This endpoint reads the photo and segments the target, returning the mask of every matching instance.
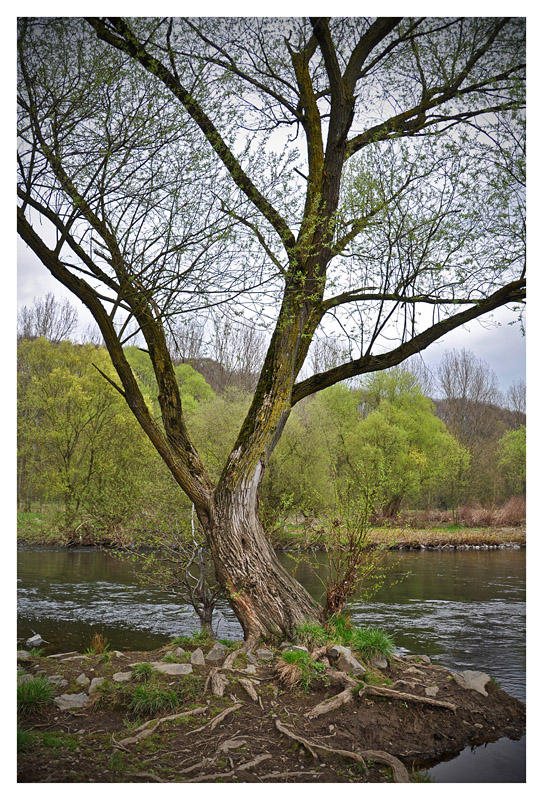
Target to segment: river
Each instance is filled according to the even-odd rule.
[[[525,550],[405,551],[387,554],[387,584],[365,604],[356,600],[348,607],[353,623],[381,627],[393,636],[399,652],[428,653],[434,662],[455,669],[481,669],[495,678],[503,689],[525,702]],[[172,637],[198,630],[197,618],[189,608],[180,606],[173,594],[137,584],[130,565],[95,549],[21,548],[18,553],[18,637],[24,640],[35,631],[50,643],[47,653],[87,649],[94,632],[103,632],[114,649],[146,650],[161,646]],[[465,751],[454,759],[429,768],[435,782],[523,782],[525,778],[525,737],[518,742],[507,739]],[[294,554],[280,553],[281,560],[317,599],[323,592],[321,578],[326,568],[324,553],[304,557],[300,563]],[[216,616],[216,636],[227,639],[241,638],[241,628],[227,605],[221,605]],[[306,562],[313,559],[313,568]]]

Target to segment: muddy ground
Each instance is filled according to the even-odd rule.
[[[338,674],[333,665],[309,686],[288,688],[279,678],[280,651],[275,649],[273,659],[259,657],[255,666],[241,653],[227,670],[209,664],[194,666],[191,674],[178,676],[155,673],[145,685],[176,698],[170,708],[154,713],[131,710],[138,683],[131,664],[174,659],[177,643],[153,652],[112,653],[63,658],[35,657],[20,665],[29,674],[62,675],[69,683],[55,694],[84,692],[75,679],[83,673],[89,678],[105,676],[106,680],[83,709],[61,711],[49,701],[39,709],[19,716],[19,725],[24,731],[18,756],[18,782],[106,783],[126,782],[385,782],[395,780],[422,780],[416,765],[437,761],[466,747],[504,737],[518,738],[524,733],[525,706],[501,690],[491,679],[486,685],[487,697],[472,689],[461,688],[448,669],[419,660],[395,658],[383,669],[372,668],[345,691],[350,702],[313,718],[306,715],[324,700],[346,690],[329,677]],[[131,679],[117,684],[112,675],[129,671]],[[187,654],[177,657],[178,662],[189,662],[192,648],[182,644]],[[214,695],[222,675],[226,681],[222,697]],[[206,653],[210,644],[201,646]]]

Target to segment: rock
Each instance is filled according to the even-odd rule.
[[[435,685],[429,687],[425,687],[425,694],[429,697],[436,697],[438,693],[439,689],[439,687]]]
[[[205,665],[205,658],[203,652],[200,648],[193,651],[190,658],[191,664],[196,665]]]
[[[81,693],[79,694],[63,694],[53,699],[53,703],[62,711],[71,709],[72,708],[81,708],[85,707],[90,697],[85,693]]]
[[[89,694],[91,695],[95,693],[102,685],[104,683],[105,679],[104,677],[99,677],[97,678],[93,678],[90,684],[89,690]]]
[[[339,656],[344,653],[351,653],[351,649],[341,645],[336,644],[331,647],[328,652],[329,652],[330,657],[335,659],[340,657]]]
[[[35,634],[34,636],[29,638],[26,642],[26,647],[31,648],[39,647],[39,645],[43,643],[47,643],[39,634]]]
[[[29,652],[25,650],[18,650],[17,653],[17,662],[33,661],[33,658]]]
[[[151,662],[151,666],[158,671],[168,675],[184,675],[192,673],[194,668],[189,664],[180,664],[160,662]]]
[[[76,679],[76,683],[83,686],[88,686],[90,683],[90,679],[84,674],[86,673],[81,673]]]
[[[258,664],[258,660],[255,655],[251,652],[247,652],[246,657],[247,659],[251,664],[256,665]]]
[[[413,661],[426,664],[431,664],[430,658],[426,655],[419,655],[412,654],[403,656],[404,661]]]
[[[288,646],[283,649],[287,652],[309,652],[307,647],[293,644]]]
[[[350,648],[339,645],[334,645],[329,652],[332,658],[337,658],[337,668],[341,671],[355,675],[364,674],[368,669],[356,659],[353,656]]]
[[[64,688],[68,685],[68,681],[61,675],[53,675],[48,678],[49,682],[56,686],[58,688]]]
[[[475,690],[484,696],[488,696],[488,692],[484,688],[486,684],[490,681],[490,676],[481,672],[470,670],[466,670],[458,673],[452,673],[454,679],[462,688]]]
[[[124,658],[125,656],[122,652],[117,650],[112,650],[114,651],[111,651],[113,655],[119,658]]]
[[[54,659],[58,659],[62,658],[66,656],[78,655],[77,651],[70,651],[68,652],[49,655],[48,658]]]
[[[33,676],[27,673],[23,674],[22,674],[17,677],[17,683],[18,685],[32,680]]]
[[[243,670],[242,671],[248,674],[256,674],[256,667],[254,664],[250,664]]]
[[[218,662],[223,660],[226,656],[228,651],[226,646],[219,642],[216,642],[208,653],[206,657],[206,662]]]
[[[370,661],[371,665],[379,669],[387,669],[388,665],[388,660],[381,655],[377,655],[372,657]]]
[[[130,672],[118,672],[113,674],[112,679],[116,682],[126,682],[130,680],[132,673]]]
[[[177,657],[179,657],[185,655],[186,651],[181,648],[182,647],[177,647],[177,648],[174,652],[174,656]]]
[[[88,660],[88,656],[79,654],[79,655],[72,656],[67,658],[63,658],[62,661],[63,662],[81,660],[81,659],[86,660]]]
[[[272,660],[274,657],[274,653],[270,650],[266,648],[260,648],[256,650],[256,655],[259,659],[264,660]]]
[[[280,644],[280,649],[283,650],[289,648],[293,646],[293,643],[287,642],[285,641]]]

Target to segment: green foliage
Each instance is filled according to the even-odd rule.
[[[325,626],[318,623],[304,623],[297,626],[294,632],[295,641],[308,647],[312,648],[327,644],[339,644],[354,649],[362,658],[369,659],[375,656],[380,655],[389,659],[393,653],[395,645],[391,636],[381,629],[370,627],[366,628],[353,625],[349,617],[342,614],[335,614],[328,619]]]
[[[526,494],[526,427],[522,426],[515,430],[510,430],[505,433],[498,443],[499,464],[503,471],[508,490],[512,493],[518,495]]]
[[[49,681],[47,677],[41,676],[37,676],[28,681],[21,683],[17,686],[17,708],[19,713],[25,715],[37,710],[42,706],[52,701],[55,687]]]

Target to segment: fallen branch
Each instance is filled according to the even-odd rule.
[[[238,703],[221,712],[217,715],[209,722],[203,726],[188,732],[190,736],[195,733],[199,732],[208,728],[214,730],[215,728],[226,716],[242,707],[242,703]]]
[[[158,727],[165,722],[171,721],[186,716],[194,716],[202,714],[207,711],[207,707],[198,707],[198,708],[153,720],[147,722],[135,729],[134,735],[126,738],[117,742],[112,734],[112,740],[115,747],[126,750],[128,745],[137,743],[148,736],[155,732]]]
[[[434,706],[446,708],[454,712],[457,710],[457,705],[450,702],[412,694],[398,691],[383,687],[365,686],[359,691],[359,696],[366,694],[388,697],[404,700],[408,700]]]

